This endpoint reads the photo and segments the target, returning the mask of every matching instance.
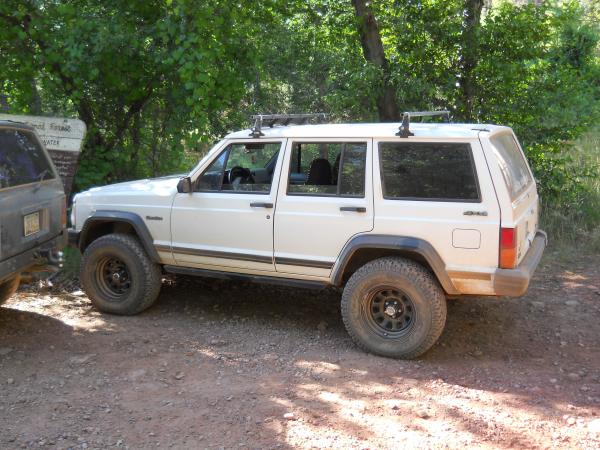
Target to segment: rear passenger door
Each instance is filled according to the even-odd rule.
[[[335,260],[346,242],[356,234],[369,231],[373,228],[372,161],[372,139],[289,139],[284,159],[275,212],[274,253],[277,272],[299,274],[315,277],[328,277]]]
[[[463,271],[491,272],[498,266],[498,250],[500,215],[498,203],[481,146],[478,140],[444,142],[440,141],[422,141],[412,138],[408,140],[384,140],[376,142],[378,163],[375,168],[375,190],[377,198],[377,216],[375,226],[375,233],[410,236],[422,239],[430,243],[445,261],[453,279]]]

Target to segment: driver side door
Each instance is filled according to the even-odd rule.
[[[229,143],[192,177],[194,191],[190,193],[179,193],[175,196],[171,217],[172,251],[177,265],[217,270],[236,271],[240,269],[257,273],[274,271],[273,252],[273,216],[284,144],[284,140],[266,140],[233,141]]]

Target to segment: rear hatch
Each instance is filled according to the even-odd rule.
[[[511,206],[511,211],[502,210],[501,225],[502,230],[514,229],[514,240],[517,265],[523,259],[532,243],[538,228],[538,195],[533,176],[523,152],[514,133],[509,128],[507,130],[491,136],[490,141],[510,198]]]
[[[0,261],[30,250],[60,234],[64,227],[64,205],[65,197],[62,183],[47,153],[32,130],[24,127],[2,123],[0,129]]]

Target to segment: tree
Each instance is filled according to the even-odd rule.
[[[377,105],[380,121],[385,122],[394,122],[400,120],[400,113],[396,98],[396,90],[392,83],[391,73],[389,63],[386,57],[378,26],[376,20],[367,0],[351,0],[356,12],[360,39],[365,59],[376,66],[381,71],[381,85],[377,91]]]
[[[476,100],[476,70],[479,59],[481,16],[484,4],[484,0],[465,0],[464,9],[464,17],[460,47],[461,53],[460,57],[461,65],[459,74],[460,104],[457,109],[458,116],[466,121],[472,121],[474,117],[474,107]]]
[[[70,0],[6,0],[0,4],[0,55],[4,69],[0,74],[0,106],[11,111],[80,116],[87,123],[89,132],[77,181],[79,187],[175,171],[194,163],[213,139],[246,124],[251,112],[328,112],[338,121],[398,121],[402,110],[449,109],[457,120],[500,123],[512,126],[522,140],[547,198],[564,186],[574,187],[578,178],[565,167],[565,142],[572,141],[600,118],[600,64],[598,56],[597,8],[583,9],[578,2],[532,5],[493,2],[484,8],[485,0],[355,0],[346,3],[335,0],[265,0],[258,8],[255,1],[239,0],[234,8],[224,0],[205,0],[200,8],[193,0]]]
[[[214,0],[205,2],[201,9],[193,2],[136,1],[130,2],[79,0],[69,2],[7,0],[0,5],[0,52],[14,68],[0,85],[9,93],[9,105],[13,111],[71,114],[79,116],[89,127],[77,180],[80,187],[158,172],[157,166],[171,170],[183,166],[184,149],[202,148],[227,120],[227,114],[244,94],[248,80],[246,67],[252,65],[251,37],[257,23],[269,18],[267,13],[257,17],[252,2],[241,2],[238,8],[230,8],[229,2]],[[38,85],[42,93],[39,103],[36,98]]]

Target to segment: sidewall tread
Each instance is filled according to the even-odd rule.
[[[17,290],[20,284],[20,279],[21,279],[20,275],[17,275],[12,278],[0,283],[0,305],[6,302]]]
[[[392,358],[413,359],[423,354],[438,340],[444,328],[447,314],[445,295],[439,284],[430,272],[421,265],[411,260],[397,257],[386,257],[369,262],[357,270],[350,278],[343,291],[341,307],[344,324],[353,341],[361,348],[372,353]],[[403,337],[395,338],[387,338],[378,335],[369,328],[361,314],[362,303],[365,301],[367,292],[379,285],[394,285],[409,295],[417,312],[415,322]]]
[[[81,279],[84,290],[96,308],[104,312],[121,315],[132,315],[137,314],[150,307],[159,295],[162,274],[159,265],[151,261],[138,239],[130,235],[116,233],[103,236],[92,242],[85,251],[82,259],[81,270]],[[123,300],[118,302],[112,302],[105,299],[98,288],[95,274],[99,260],[109,255],[114,255],[125,263],[132,279],[132,285],[131,290]]]

